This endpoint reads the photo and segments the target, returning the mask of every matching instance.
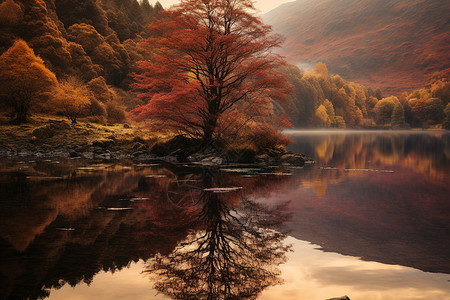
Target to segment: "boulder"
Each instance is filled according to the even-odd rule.
[[[56,135],[61,131],[71,129],[71,126],[64,121],[50,120],[49,119],[49,124],[42,126],[37,128],[32,131],[32,135],[38,139],[41,139],[50,138]]]
[[[117,143],[113,140],[109,139],[104,139],[106,140],[98,140],[93,142],[92,145],[93,146],[95,147],[108,148],[115,145]]]
[[[294,166],[303,166],[305,163],[305,159],[304,155],[298,154],[288,153],[290,154],[286,154],[282,155],[280,159],[282,163],[287,163]]]
[[[329,300],[349,300],[351,299],[347,296],[343,296],[341,297],[326,299]]]
[[[111,159],[111,154],[109,153],[101,153],[103,154],[99,154],[95,156],[97,158],[104,159],[108,160]]]
[[[242,146],[240,147],[236,147],[227,149],[224,153],[228,161],[228,162],[235,163],[254,163],[256,160],[257,154],[257,150],[252,147],[246,146]]]
[[[44,125],[46,126],[39,127],[33,130],[32,133],[33,136],[39,139],[51,138],[52,137],[56,134],[54,129],[53,129],[51,125]]]
[[[223,159],[220,157],[214,156],[210,156],[205,158],[200,161],[200,164],[205,165],[221,165],[223,163]]]
[[[271,161],[271,157],[269,155],[264,153],[264,154],[257,155],[255,158],[256,162],[261,164],[265,164],[270,162]]]
[[[175,155],[180,156],[184,158],[195,152],[199,145],[199,142],[196,140],[190,139],[180,135],[178,135],[167,141],[163,142],[159,142],[152,146],[151,152],[160,157],[171,155],[169,156]]]
[[[69,153],[69,157],[72,158],[80,157],[80,156],[77,152],[73,151],[70,151]]]
[[[67,122],[63,121],[53,120],[49,120],[49,121],[51,128],[55,129],[56,130],[67,130],[71,129],[71,127]]]

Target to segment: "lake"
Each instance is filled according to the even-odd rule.
[[[346,295],[353,299],[445,299],[450,293],[450,132],[430,131],[309,131],[290,130],[285,132],[293,141],[288,150],[306,154],[317,162],[301,168],[287,165],[260,168],[256,166],[228,166],[221,168],[201,168],[197,165],[171,164],[155,161],[86,161],[82,159],[20,158],[0,162],[0,299],[298,299],[321,300]]]

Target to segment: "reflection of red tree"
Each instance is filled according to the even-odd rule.
[[[176,299],[253,299],[266,287],[279,283],[279,271],[276,267],[285,260],[284,253],[290,248],[282,243],[285,235],[273,230],[273,227],[281,225],[287,218],[285,211],[286,207],[282,205],[271,208],[254,202],[245,198],[242,194],[251,193],[251,186],[246,186],[249,190],[236,191],[225,193],[219,193],[203,190],[199,195],[196,205],[183,210],[178,207],[178,211],[183,211],[185,218],[176,218],[179,225],[183,220],[192,233],[169,254],[158,255],[149,264],[148,271],[156,280],[155,287],[164,294]],[[201,186],[208,189],[228,186],[232,183],[231,176],[221,176],[216,173],[208,172],[201,177]],[[176,223],[174,218],[162,219],[162,228],[173,228]],[[270,179],[263,181],[267,183]]]
[[[146,185],[146,189],[132,194],[136,197],[146,199],[152,199],[149,201],[137,201],[135,205],[146,212],[142,218],[152,221],[155,225],[137,234],[143,236],[159,232],[166,233],[171,232],[175,234],[180,231],[184,232],[181,228],[189,228],[192,230],[204,230],[195,220],[201,213],[201,206],[197,205],[192,205],[198,202],[204,183],[204,176],[199,174],[192,176],[196,172],[178,176],[174,175],[163,178],[145,178]],[[219,175],[217,175],[211,187],[243,187],[239,191],[221,194],[221,201],[226,202],[227,207],[232,207],[239,206],[242,198],[254,198],[273,193],[280,189],[291,181],[290,176],[262,176],[246,177],[239,175],[224,172]],[[199,180],[188,184],[195,189],[193,195],[198,198],[192,202],[190,197],[186,198],[183,202],[176,205],[168,199],[167,188],[172,189],[172,193],[186,194],[192,192],[184,186],[186,180]],[[184,204],[188,205],[185,209],[181,208]],[[178,179],[179,185],[173,184]],[[178,185],[179,190],[175,190]]]

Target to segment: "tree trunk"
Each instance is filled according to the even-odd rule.
[[[16,117],[13,121],[14,124],[20,124],[25,123],[28,121],[27,118],[29,107],[29,103],[28,105],[27,100],[19,99],[15,99],[14,106]]]
[[[217,118],[214,114],[214,116],[210,115],[204,127],[203,134],[202,142],[204,146],[205,146],[211,143],[213,139],[214,132],[217,126]]]

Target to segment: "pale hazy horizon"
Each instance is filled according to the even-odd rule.
[[[273,9],[279,6],[284,3],[291,2],[294,0],[276,0],[278,1],[270,0],[256,0],[255,2],[255,6],[257,10],[264,14]],[[159,0],[159,1],[163,6],[164,8],[168,8],[172,5],[180,2],[180,0]],[[149,1],[151,4],[155,4],[158,0],[151,0]]]

